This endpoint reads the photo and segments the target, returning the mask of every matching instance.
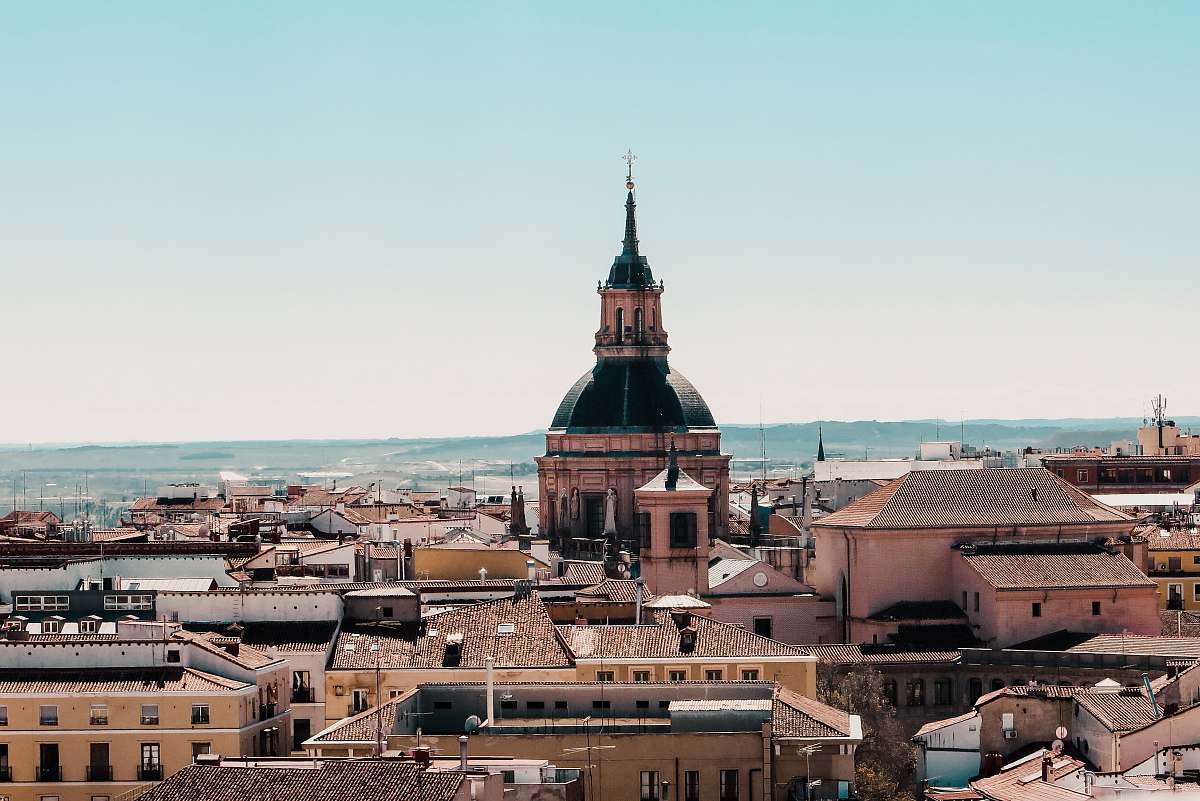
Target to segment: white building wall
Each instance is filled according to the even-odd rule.
[[[157,611],[159,615],[177,616],[181,622],[209,623],[270,621],[291,622],[341,620],[343,603],[339,594],[330,590],[296,591],[280,592],[268,590],[248,590],[244,592],[231,591],[212,593],[188,592],[159,592],[157,596]]]

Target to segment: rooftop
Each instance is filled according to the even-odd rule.
[[[289,801],[449,801],[454,798],[465,779],[465,773],[445,771],[425,771],[410,761],[352,760],[320,760],[301,766],[280,766],[248,760],[245,766],[191,764],[135,798],[139,801],[278,801],[285,798]]]
[[[665,610],[652,610],[654,623],[619,625],[562,625],[558,628],[568,646],[578,659],[683,658],[777,656],[804,658],[810,656],[804,649],[759,636],[740,627],[692,614],[680,615],[680,621],[686,620],[686,626],[695,632],[695,641],[688,649],[675,613]]]
[[[987,583],[998,590],[1155,587],[1155,583],[1146,577],[1124,554],[1086,543],[1065,544],[1016,544],[963,546],[958,555]]]
[[[851,527],[885,529],[909,529],[1030,526],[1106,522],[1133,522],[1134,518],[1097,502],[1085,493],[1066,483],[1044,468],[982,468],[967,470],[923,470],[909,472],[848,506],[814,522],[815,527]]]
[[[205,694],[234,692],[253,685],[190,668],[173,668],[120,669],[114,668],[60,669],[39,668],[35,671],[23,669],[0,669],[0,694],[125,694],[154,695],[168,693]]]

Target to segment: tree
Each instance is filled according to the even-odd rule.
[[[915,801],[910,790],[915,773],[917,751],[911,744],[903,726],[897,719],[895,709],[884,690],[884,677],[877,671],[866,668],[843,674],[833,665],[821,664],[818,671],[817,699],[824,703],[860,716],[863,725],[864,739],[856,751],[856,792],[865,801]]]

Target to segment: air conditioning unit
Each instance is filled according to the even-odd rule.
[[[1004,732],[1004,739],[1016,739],[1016,733],[1015,729],[1005,729]]]

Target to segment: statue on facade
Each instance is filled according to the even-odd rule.
[[[609,535],[616,534],[617,530],[616,525],[616,516],[617,494],[614,488],[610,487],[607,491],[605,499],[604,534]]]
[[[579,493],[577,488],[573,488],[571,492],[570,501],[570,516],[572,520],[578,520],[580,513],[580,500]]]
[[[559,504],[559,530],[564,533],[569,530],[568,505],[568,496],[564,493],[560,495]]]

